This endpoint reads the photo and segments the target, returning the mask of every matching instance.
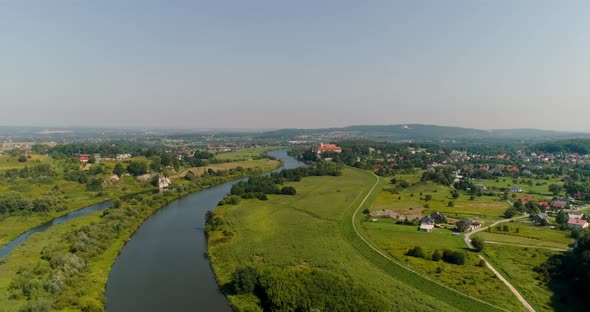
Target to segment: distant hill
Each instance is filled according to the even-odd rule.
[[[334,139],[369,139],[374,140],[397,141],[411,140],[414,141],[430,141],[453,140],[459,141],[488,140],[499,141],[508,140],[531,141],[535,142],[562,139],[585,138],[590,138],[590,133],[584,133],[566,132],[532,129],[512,129],[486,130],[467,128],[417,124],[407,124],[403,125],[362,125],[339,128],[311,129],[284,129],[267,132],[257,135],[258,138],[270,138],[295,140],[309,138]]]

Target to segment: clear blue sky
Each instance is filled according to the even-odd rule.
[[[81,126],[141,126],[197,128],[264,128],[341,126],[357,124],[425,123],[483,128],[531,127],[549,129],[590,131],[590,1],[369,1],[255,1],[81,1],[44,1],[9,0],[0,2],[0,125]]]

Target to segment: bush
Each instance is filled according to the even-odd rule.
[[[425,256],[423,249],[419,246],[412,247],[414,248],[409,249],[406,255],[419,258],[424,258]]]
[[[472,239],[471,242],[472,245],[477,252],[481,252],[484,248],[484,241],[480,237],[476,237]]]
[[[432,260],[437,262],[441,260],[442,256],[440,252],[437,250],[436,249],[432,255]]]
[[[449,207],[454,207],[454,202],[453,201],[449,201],[447,205]]]
[[[296,189],[294,187],[288,186],[286,186],[281,189],[281,194],[286,195],[296,195]]]
[[[462,252],[458,252],[445,249],[443,252],[443,254],[442,258],[445,262],[459,265],[463,265],[465,262],[465,254]]]

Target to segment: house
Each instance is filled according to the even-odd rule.
[[[312,148],[312,151],[317,154],[320,155],[324,152],[331,152],[340,153],[342,152],[342,148],[334,144],[327,144],[321,143],[319,146]]]
[[[587,221],[582,219],[575,219],[573,218],[568,220],[568,227],[575,229],[580,229],[580,230],[588,228],[589,225]]]
[[[548,215],[545,213],[538,213],[533,216],[533,222],[536,224],[546,224],[548,221]]]
[[[552,207],[556,209],[564,209],[566,207],[567,203],[566,201],[560,200],[556,200],[552,202]]]
[[[437,211],[431,214],[431,219],[434,219],[434,222],[437,223],[447,223],[447,217]]]
[[[508,167],[506,171],[508,172],[515,173],[519,173],[519,169],[516,167],[510,167],[509,169]]]
[[[80,161],[85,163],[89,161],[90,157],[88,154],[81,154],[80,153],[79,158]]]
[[[546,210],[550,208],[550,204],[546,201],[540,201],[542,202],[537,202],[537,205],[542,208]]]
[[[127,159],[131,158],[131,154],[116,154],[116,160],[120,160]]]
[[[527,203],[532,201],[532,198],[531,198],[527,196],[524,196],[522,197],[518,200],[522,203]]]
[[[531,170],[527,169],[526,169],[522,171],[523,175],[530,175],[532,174]]]
[[[435,221],[434,218],[433,218],[429,216],[426,216],[421,219],[420,224],[419,230],[422,231],[428,232],[432,232],[434,228]]]
[[[431,224],[421,223],[419,229],[421,231],[428,232],[432,232],[434,228],[434,224]]]
[[[476,184],[475,187],[482,191],[486,191],[487,189],[485,185],[480,183],[478,184]]]
[[[568,212],[568,218],[571,219],[576,219],[581,220],[584,215],[584,213],[578,212]]]
[[[576,199],[581,200],[585,198],[583,197],[585,197],[583,193],[579,192],[577,193],[576,193],[572,196]]]
[[[429,216],[426,216],[422,218],[420,222],[422,224],[429,224],[434,225],[435,223],[435,219]]]
[[[524,191],[518,186],[516,185],[512,187],[510,191],[514,193],[520,192]]]

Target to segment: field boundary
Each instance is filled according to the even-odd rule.
[[[356,216],[361,208],[362,208],[373,193],[380,181],[379,177],[373,173],[366,171],[371,174],[376,178],[376,182],[368,192],[364,198],[354,211],[351,219],[353,231],[359,239],[374,252],[378,254],[383,258],[403,269],[418,276],[431,283],[433,283],[444,288],[465,299],[472,300],[487,306],[493,310],[510,311],[479,299],[468,295],[450,287],[432,279],[429,277],[421,273],[407,267],[398,261],[389,256],[373,245],[364,237],[361,234],[357,228],[356,223]],[[405,284],[413,287],[422,292],[424,291],[414,285],[405,283]],[[456,308],[460,308],[448,301],[442,301]],[[433,295],[430,295],[434,298],[441,300],[443,300]],[[404,280],[398,279],[399,281],[404,282]],[[467,308],[466,306],[461,308]]]

